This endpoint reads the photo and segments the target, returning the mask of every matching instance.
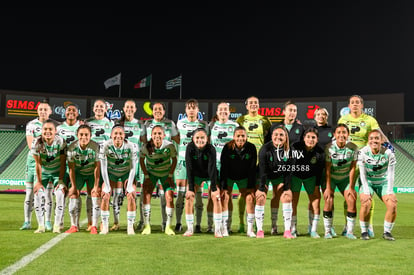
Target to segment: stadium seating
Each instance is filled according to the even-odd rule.
[[[397,140],[393,141],[395,142],[403,149],[412,156],[414,157],[414,140],[410,139],[405,139],[403,140]]]
[[[412,187],[414,184],[414,168],[413,161],[406,156],[401,152],[398,150],[395,151],[397,162],[396,169],[395,182],[394,186],[397,187]]]
[[[27,156],[29,150],[27,146],[24,149],[16,158],[7,168],[0,176],[1,179],[6,179],[21,180],[25,179],[25,172]]]
[[[25,139],[25,132],[23,131],[7,131],[1,130],[3,131],[0,131],[0,166],[2,166],[7,159],[11,156],[18,147]]]

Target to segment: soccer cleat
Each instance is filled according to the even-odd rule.
[[[213,229],[210,227],[208,227],[206,231],[206,233],[214,233]]]
[[[143,230],[141,234],[144,235],[150,235],[151,233],[151,227],[148,223],[147,225],[145,225]]]
[[[245,225],[244,224],[240,224],[239,227],[238,233],[244,233],[245,231]]]
[[[290,230],[286,230],[284,233],[283,237],[287,239],[293,239],[297,237],[294,235],[293,236]]]
[[[89,232],[90,230],[91,232],[92,224],[88,222],[87,229],[85,230]]]
[[[90,234],[98,234],[98,231],[96,226],[91,226],[90,230]]]
[[[372,230],[368,228],[368,234],[370,238],[374,238],[375,235],[373,230]]]
[[[384,232],[383,234],[383,238],[386,240],[391,241],[395,241],[395,239],[390,232]]]
[[[256,238],[264,238],[264,231],[262,230],[258,231],[257,232]]]
[[[185,237],[189,237],[193,236],[193,230],[188,229],[183,235]]]
[[[31,228],[31,223],[29,222],[24,222],[22,226],[21,225],[20,230],[30,230]]]
[[[334,227],[331,227],[331,233],[332,237],[337,237],[337,233],[335,231]]]
[[[352,233],[347,233],[346,236],[347,238],[353,240],[357,239],[357,237]]]
[[[194,233],[202,233],[201,228],[201,226],[200,225],[196,225],[195,228]]]
[[[100,233],[98,234],[104,235],[108,234],[109,230],[108,231],[108,226],[101,226]]]
[[[166,227],[166,223],[162,223],[161,226],[161,231],[164,232],[165,232]]]
[[[345,226],[341,234],[342,236],[346,236],[347,232],[347,227]]]
[[[251,238],[256,238],[256,234],[252,231],[251,232],[247,232],[247,236]]]
[[[142,230],[144,225],[143,221],[139,221],[139,222],[134,224],[135,229],[136,231],[140,231]]]
[[[172,236],[176,235],[175,234],[174,230],[172,230],[170,226],[166,226],[165,229],[164,233],[167,235]]]
[[[44,233],[45,231],[45,227],[43,226],[39,226],[37,230],[34,231],[34,233],[39,234],[40,233]]]
[[[221,232],[223,237],[229,237],[229,232],[228,234],[227,226],[226,228],[225,226],[221,228]]]
[[[60,234],[61,233],[60,226],[61,225],[54,225],[53,228],[53,233],[57,233]]]
[[[120,227],[119,224],[115,224],[111,227],[110,231],[119,231]]]
[[[370,238],[368,232],[363,232],[361,235],[361,239],[364,240],[369,240]]]
[[[290,233],[293,237],[293,238],[297,238],[298,234],[296,230],[292,231],[289,231]]]
[[[278,233],[277,227],[272,227],[271,231],[271,235],[277,235]]]
[[[177,223],[174,230],[176,232],[182,232],[182,227],[181,223]]]
[[[134,226],[132,225],[133,226],[128,226],[127,229],[127,234],[130,235],[135,235]]]
[[[52,231],[52,226],[50,221],[46,221],[45,224],[45,230],[48,231]]]
[[[66,231],[64,232],[66,233],[75,233],[79,231],[77,226],[72,226]]]
[[[308,225],[308,234],[311,235],[311,234],[312,230],[311,232],[312,228],[312,225]]]
[[[332,239],[333,238],[332,234],[328,232],[327,234],[326,232],[324,238],[327,239]]]
[[[221,230],[219,229],[220,230],[215,230],[215,238],[223,238],[223,236]]]
[[[311,231],[310,235],[312,239],[313,238],[316,239],[320,238],[320,235],[315,231]]]

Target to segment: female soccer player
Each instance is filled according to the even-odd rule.
[[[247,114],[239,117],[236,121],[239,125],[243,126],[246,130],[248,138],[248,141],[252,143],[256,146],[257,154],[259,154],[259,150],[266,141],[267,136],[272,123],[267,117],[259,114],[259,100],[256,96],[252,96],[247,98],[245,102]],[[243,199],[243,197],[239,195],[238,205],[239,207],[239,219],[240,223],[239,228],[239,233],[244,233],[244,212],[246,207],[246,203]]]
[[[45,194],[45,189],[51,182],[55,188],[54,191],[56,203],[55,214],[55,220],[53,228],[53,233],[60,233],[60,224],[62,219],[64,203],[64,195],[67,189],[67,187],[64,182],[65,169],[66,165],[66,143],[60,136],[56,135],[56,128],[55,123],[51,120],[46,120],[42,126],[42,134],[33,142],[31,151],[36,163],[36,169],[37,181],[34,187],[34,196],[35,208],[38,224],[38,228],[34,233],[45,233],[44,208],[43,201],[47,205],[52,205],[52,198]]]
[[[368,139],[368,133],[375,129],[379,129],[384,138],[384,142],[388,140],[382,132],[378,123],[376,119],[369,115],[364,113],[364,102],[361,96],[357,95],[352,95],[349,99],[348,107],[350,111],[350,113],[341,117],[338,121],[338,124],[342,123],[347,125],[350,131],[350,141],[354,143],[360,149],[367,145]],[[371,204],[371,218],[369,226],[368,233],[370,237],[374,237],[374,233],[373,228],[372,221],[374,213],[374,209],[375,205],[373,200]],[[358,165],[357,167],[357,179],[359,174]],[[342,235],[346,234],[345,227]]]
[[[331,126],[328,123],[329,114],[326,108],[324,108],[320,107],[315,110],[314,115],[314,119],[316,124],[315,127],[318,131],[318,143],[322,148],[326,148],[324,146],[332,141],[333,134],[333,130]]]
[[[98,99],[94,101],[93,110],[94,116],[88,119],[84,122],[91,127],[92,133],[91,139],[99,144],[101,151],[105,141],[110,139],[111,131],[114,123],[105,116],[107,109],[105,100],[101,99]],[[101,197],[91,197],[91,190],[87,185],[87,198],[86,203],[87,209],[87,213],[91,213],[93,219],[99,219],[100,213]],[[87,231],[90,231],[93,225],[88,222],[88,226]],[[100,185],[102,185],[102,181],[103,179],[101,174],[100,179]]]
[[[124,103],[123,110],[124,113],[120,120],[117,123],[124,127],[125,133],[125,139],[135,147],[137,153],[139,151],[142,145],[146,143],[146,133],[145,128],[143,122],[135,118],[135,114],[137,109],[135,101],[131,99],[127,99]],[[114,223],[110,230],[115,231],[119,230],[119,226],[120,208],[123,202],[123,197],[124,192],[123,188],[115,188],[113,191],[113,201]],[[142,182],[142,172],[139,166],[139,161],[137,158],[136,171],[136,181],[138,187]],[[142,207],[139,207],[140,211],[140,215],[142,216]],[[140,196],[140,201],[142,201],[142,196]]]
[[[304,136],[302,141],[294,143],[291,148],[293,161],[293,165],[291,167],[292,175],[292,181],[291,188],[293,195],[293,202],[292,227],[291,231],[293,236],[297,235],[296,225],[297,221],[297,207],[302,186],[303,185],[308,195],[310,205],[312,206],[313,214],[313,219],[311,225],[310,236],[313,238],[320,238],[317,230],[320,214],[320,200],[321,196],[319,183],[322,176],[324,164],[324,151],[321,147],[317,146],[318,140],[318,131],[314,128],[309,128],[304,132]]]
[[[355,179],[356,162],[358,155],[358,150],[356,145],[348,140],[349,134],[349,128],[344,124],[338,124],[334,130],[334,135],[335,139],[325,147],[326,175],[326,189],[324,192],[325,205],[323,210],[323,214],[325,229],[325,238],[329,239],[332,238],[333,212],[334,198],[335,188],[337,187],[344,197],[347,204],[347,230],[346,237],[350,239],[356,239],[353,231],[356,217],[356,202]]]
[[[220,173],[220,169],[221,165],[220,160],[222,151],[226,143],[233,139],[234,130],[238,125],[237,123],[229,119],[230,111],[229,104],[224,102],[218,103],[216,114],[217,119],[210,122],[209,126],[210,130],[210,140],[211,144],[215,147],[216,151],[216,156],[218,173]],[[228,231],[231,230],[231,222],[232,212],[233,208],[232,199],[229,199],[231,195],[231,189],[229,194],[229,190],[226,188],[222,190],[222,212],[223,224],[226,226],[223,229],[223,236],[228,236]],[[213,217],[213,203],[211,197],[211,190],[209,187],[209,194],[207,206],[208,226],[207,232],[212,233]]]
[[[69,168],[70,186],[68,194],[69,200],[69,213],[71,220],[71,227],[64,233],[74,233],[79,231],[79,221],[82,204],[80,194],[80,190],[84,187],[85,183],[91,191],[92,197],[96,198],[100,197],[101,192],[101,187],[99,186],[100,176],[99,145],[95,142],[91,140],[91,130],[89,126],[85,124],[86,125],[80,125],[76,132],[77,140],[73,142],[68,146],[67,155],[67,160]],[[95,219],[91,220],[92,227],[90,231],[91,234],[97,234],[97,227],[98,217],[94,216]]]
[[[210,181],[211,195],[213,201],[214,211],[215,237],[219,238],[223,237],[222,232],[222,221],[220,188],[217,183],[216,151],[212,145],[208,143],[208,136],[206,130],[202,128],[198,128],[193,134],[192,141],[187,147],[185,161],[186,159],[186,165],[188,181],[188,188],[186,194],[186,201],[185,206],[187,229],[183,236],[189,237],[193,235],[193,230],[194,218],[193,209],[195,194],[201,186],[202,182]]]
[[[223,195],[221,200],[232,200],[231,196],[234,184],[237,184],[240,193],[246,202],[247,222],[247,237],[256,237],[253,227],[255,217],[254,212],[254,195],[256,180],[256,172],[257,154],[256,147],[251,143],[247,141],[247,134],[245,128],[242,126],[237,126],[234,131],[233,140],[226,143],[222,150],[221,155],[220,181],[223,190],[227,190],[228,194]],[[230,227],[230,225],[225,223],[223,218],[223,226]],[[223,213],[225,208],[225,204],[223,204]]]
[[[259,153],[259,160],[260,182],[259,188],[256,192],[256,199],[255,214],[257,230],[257,238],[264,238],[263,224],[264,220],[264,214],[266,198],[269,183],[273,184],[273,197],[277,197],[282,202],[284,222],[285,229],[284,233],[284,237],[288,239],[294,238],[291,233],[292,205],[292,193],[290,188],[291,184],[291,173],[292,159],[289,152],[289,144],[288,133],[284,126],[279,126],[274,128],[271,135],[272,139],[271,141],[263,145]]]
[[[173,179],[173,175],[177,162],[177,153],[175,147],[172,142],[165,139],[165,135],[164,128],[160,125],[152,127],[151,138],[147,144],[140,150],[140,164],[144,174],[143,191],[144,189],[143,201],[144,228],[142,232],[143,235],[147,235],[151,234],[150,218],[151,214],[151,198],[153,190],[157,183],[160,182],[165,193],[166,203],[166,207],[165,211],[167,216],[164,233],[168,235],[175,235],[174,231],[171,227],[171,223],[174,209],[174,201],[173,203],[175,185]]]
[[[188,144],[192,141],[192,137],[195,130],[199,128],[205,129],[209,135],[209,128],[207,122],[198,119],[199,107],[197,99],[189,99],[185,104],[185,109],[186,117],[177,122],[177,127],[180,137],[180,143],[178,147],[178,161],[175,173],[175,177],[177,185],[176,214],[176,223],[175,232],[182,232],[182,227],[181,222],[184,205],[184,197],[186,192],[187,180],[186,157],[186,151]],[[196,219],[196,229],[200,229],[202,215],[203,209],[202,194],[201,190],[196,193],[195,204],[197,221]]]
[[[152,107],[153,118],[145,121],[144,126],[146,128],[147,140],[150,140],[151,138],[152,129],[157,125],[164,127],[165,139],[170,142],[174,141],[178,145],[180,142],[180,137],[175,123],[171,120],[165,117],[166,108],[164,104],[160,102],[155,102]],[[165,210],[166,208],[166,203],[164,190],[160,186],[159,191],[162,219],[162,227],[165,228],[167,217]],[[140,202],[142,205],[142,195],[140,198]],[[141,221],[138,227],[142,227]]]
[[[280,126],[284,126],[288,133],[289,144],[291,145],[302,140],[303,137],[304,127],[297,119],[297,106],[294,102],[289,100],[289,101],[285,102],[283,112],[285,116],[284,120],[281,122],[273,124],[266,140],[267,142],[271,140],[271,134],[275,128]],[[273,196],[271,200],[271,217],[272,227],[271,234],[275,236],[278,232],[277,228],[277,224],[279,208],[279,196]]]
[[[360,199],[361,203],[360,216],[361,238],[364,240],[369,240],[368,228],[370,216],[370,211],[372,199],[374,192],[379,196],[384,203],[387,209],[385,214],[383,238],[390,241],[396,240],[391,233],[395,223],[397,212],[397,199],[393,191],[395,169],[396,161],[394,153],[390,149],[382,147],[384,140],[382,132],[376,128],[368,134],[368,145],[362,148],[359,154],[358,160],[358,164],[360,171],[361,186],[360,193]]]
[[[135,181],[137,157],[136,147],[126,140],[125,139],[125,131],[123,127],[119,125],[115,125],[112,129],[111,135],[111,139],[105,142],[101,154],[101,174],[104,182],[102,188],[102,195],[101,214],[102,226],[100,234],[107,234],[109,230],[109,202],[111,194],[111,190],[115,188],[121,188],[125,187],[128,202],[127,209],[127,222],[128,220],[127,231],[127,235],[134,235],[134,225],[136,213],[136,205],[135,201],[136,193],[136,186]]]
[[[33,197],[34,199],[33,186],[36,178],[35,161],[31,152],[32,144],[33,140],[37,137],[41,136],[41,132],[43,123],[48,119],[52,112],[50,105],[45,102],[41,102],[37,108],[38,118],[32,120],[27,123],[26,128],[26,139],[29,150],[26,163],[25,195],[24,206],[24,222],[20,229],[21,230],[26,230],[31,229],[31,222],[33,207]],[[46,207],[46,222],[45,224],[46,230],[51,231],[52,227],[50,220],[52,208],[52,204],[44,206]],[[51,200],[52,197],[52,187],[46,189],[47,195]]]

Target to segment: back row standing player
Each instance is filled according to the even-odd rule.
[[[244,127],[246,130],[248,138],[248,141],[255,145],[258,156],[260,149],[265,142],[265,137],[266,137],[271,126],[271,122],[267,117],[263,116],[258,113],[259,109],[259,99],[254,96],[250,96],[245,102],[246,108],[248,112],[247,114],[239,117],[236,121],[239,125]],[[244,212],[246,205],[245,198],[239,195],[239,215],[240,223],[239,232],[242,233],[244,232]]]
[[[209,136],[209,128],[207,122],[198,119],[199,107],[198,101],[195,99],[189,99],[185,104],[185,109],[186,117],[177,122],[177,127],[180,137],[180,141],[178,149],[178,163],[175,172],[175,176],[177,187],[176,212],[176,223],[175,232],[182,232],[182,215],[184,207],[184,197],[186,192],[187,180],[186,163],[185,158],[187,145],[192,141],[192,136],[195,130],[199,128],[204,128]],[[196,193],[196,201],[195,203],[197,220],[196,221],[196,233],[201,231],[200,227],[203,208],[201,192]]]

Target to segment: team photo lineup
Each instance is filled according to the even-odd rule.
[[[349,114],[344,115],[333,125],[328,125],[329,112],[322,106],[314,111],[314,124],[305,126],[297,118],[297,107],[294,101],[284,102],[284,120],[272,123],[267,117],[259,114],[259,98],[252,96],[245,100],[246,114],[231,121],[229,103],[220,101],[210,122],[199,119],[199,102],[195,99],[188,99],[183,106],[186,114],[177,122],[165,117],[166,107],[161,101],[151,104],[153,118],[143,121],[134,117],[137,110],[135,100],[127,99],[124,103],[121,119],[111,120],[106,117],[107,107],[104,99],[95,100],[92,110],[94,115],[86,119],[79,119],[79,107],[75,104],[65,105],[65,120],[60,122],[49,118],[53,111],[47,102],[39,103],[37,110],[38,118],[29,121],[26,126],[26,139],[29,150],[26,165],[24,220],[20,230],[32,230],[36,233],[77,233],[83,228],[90,234],[106,234],[126,228],[126,234],[151,235],[151,224],[161,223],[161,231],[167,235],[189,237],[202,233],[211,233],[216,238],[230,237],[232,233],[232,224],[238,224],[238,232],[252,238],[263,238],[267,235],[281,235],[287,239],[294,239],[299,235],[297,223],[308,223],[308,232],[299,232],[314,239],[321,238],[330,239],[342,236],[349,239],[369,240],[375,236],[372,220],[375,208],[373,195],[377,195],[386,208],[384,216],[383,230],[377,229],[385,240],[394,241],[392,233],[397,213],[397,198],[393,191],[396,160],[393,147],[374,117],[363,112],[364,100],[360,95],[352,95],[348,102]],[[305,192],[308,197],[308,221],[297,220],[299,195]],[[160,199],[161,221],[151,220],[151,205],[154,195]],[[344,213],[345,226],[340,229],[333,224],[334,214],[341,217]],[[344,198],[343,209],[334,209],[335,194]],[[264,232],[265,217],[271,219],[271,232]],[[70,228],[64,226],[65,210],[70,214]],[[208,186],[207,205],[203,205],[203,190]],[[87,225],[80,221],[81,211],[86,211]],[[120,224],[120,214],[126,215],[127,225]],[[202,228],[202,216],[207,217],[207,228]],[[324,232],[318,232],[319,221],[323,222]],[[360,227],[361,236],[354,234],[356,225]],[[238,204],[238,213],[233,213],[233,202]],[[81,193],[86,191],[86,201],[82,201]],[[36,219],[38,227],[34,228],[33,215]],[[239,192],[232,192],[235,185]],[[270,208],[264,207],[270,200]]]

